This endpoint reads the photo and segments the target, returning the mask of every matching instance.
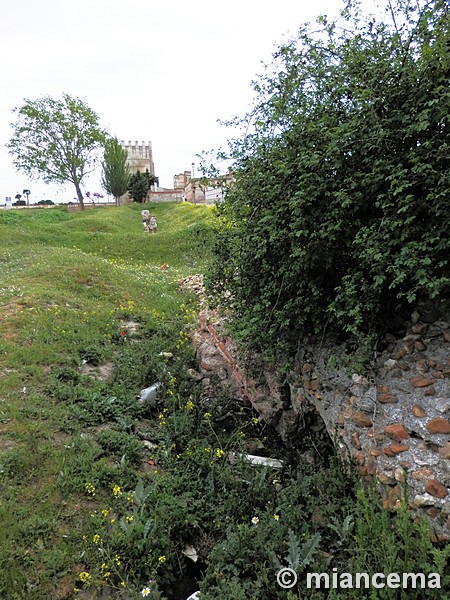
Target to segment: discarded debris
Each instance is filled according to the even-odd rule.
[[[173,358],[173,353],[169,352],[161,352],[160,351],[159,356],[169,359]]]
[[[252,465],[257,466],[266,466],[273,469],[280,470],[283,468],[283,462],[277,459],[268,458],[249,454],[243,454],[231,452],[227,455],[231,464],[235,464],[238,460],[243,458],[249,461]]]
[[[159,392],[162,387],[162,382],[156,382],[149,387],[142,390],[141,391],[138,398],[140,403],[145,405],[154,406],[159,396]]]
[[[195,592],[186,599],[188,600],[200,600],[200,591],[197,591]]]
[[[158,448],[158,444],[147,440],[143,440],[143,442],[142,442],[145,447],[150,450],[154,450]]]
[[[192,546],[187,546],[182,552],[183,555],[190,559],[194,562],[197,562],[198,558],[198,555],[196,549]]]

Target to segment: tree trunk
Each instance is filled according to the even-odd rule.
[[[74,184],[76,189],[78,200],[79,201],[81,210],[85,210],[84,202],[83,201],[83,197],[79,183],[76,179],[74,182]]]
[[[118,208],[120,205],[120,197],[118,196],[115,197],[116,205]]]

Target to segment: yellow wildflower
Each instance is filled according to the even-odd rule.
[[[90,484],[89,482],[85,484],[85,489],[87,493],[93,496],[95,496],[95,487],[91,482]]]

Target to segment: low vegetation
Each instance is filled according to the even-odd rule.
[[[223,224],[216,252],[217,260],[212,279],[214,289],[232,299],[236,336],[281,362],[291,362],[300,341],[331,334],[336,339],[365,336],[375,338],[399,316],[409,316],[418,302],[435,302],[448,298],[450,289],[450,251],[448,199],[450,187],[448,162],[450,93],[448,85],[450,69],[450,24],[448,3],[443,0],[397,0],[382,2],[376,15],[368,15],[358,1],[348,0],[337,23],[320,16],[317,23],[300,28],[297,37],[279,46],[272,61],[254,82],[255,100],[250,112],[232,123],[244,132],[220,158],[232,158],[234,181],[222,209]]]
[[[187,378],[186,369],[196,366],[189,338],[198,311],[194,299],[176,289],[178,278],[206,270],[211,251],[214,209],[186,204],[151,206],[158,221],[158,234],[144,234],[137,205],[70,213],[58,208],[0,212],[0,233],[4,250],[1,258],[0,379],[2,385],[0,412],[0,596],[9,600],[28,598],[39,600],[74,598],[154,598],[182,600],[198,588],[205,600],[340,598],[362,597],[357,590],[312,591],[305,588],[305,571],[439,572],[442,586],[448,591],[448,547],[432,546],[424,523],[413,523],[405,501],[392,512],[382,509],[370,489],[362,489],[355,474],[330,455],[320,456],[308,442],[300,449],[284,448],[271,430],[261,425],[252,410],[224,391],[213,401],[204,401],[200,385]],[[285,460],[282,472],[253,467],[240,458],[230,463],[229,452],[241,454],[255,450]],[[442,598],[442,590],[380,590],[376,598]],[[279,587],[275,576],[281,565],[297,569],[300,583],[289,592]],[[140,390],[157,381],[162,385],[158,402],[145,406],[136,401]]]

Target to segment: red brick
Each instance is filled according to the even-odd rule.
[[[397,492],[391,492],[389,495],[389,503],[391,510],[394,510],[400,506],[402,502],[401,494],[400,492],[400,497]],[[394,491],[397,488],[393,488]]]
[[[434,384],[436,382],[434,378],[416,377],[415,377],[411,379],[411,383],[412,383],[414,387],[422,388],[423,387],[427,387]]]
[[[447,419],[441,418],[435,418],[428,422],[426,426],[427,430],[431,433],[436,434],[441,434],[450,433],[450,423]]]
[[[423,351],[427,350],[427,347],[425,343],[421,340],[417,340],[414,345],[416,350],[421,351]]]
[[[358,450],[361,450],[361,445],[358,433],[357,432],[353,432],[351,436],[351,442],[352,446]]]
[[[372,460],[368,462],[367,469],[367,473],[371,475],[374,475],[376,472],[376,463]]]
[[[429,478],[433,473],[431,469],[427,468],[423,468],[413,472],[412,475],[413,479],[418,480],[422,480],[422,481]]]
[[[404,343],[403,348],[406,354],[412,354],[414,351],[414,340],[409,340]]]
[[[365,456],[363,452],[362,451],[358,451],[354,453],[354,457],[360,466],[363,466],[365,463]]]
[[[409,446],[405,444],[403,444],[391,443],[389,447],[394,454],[398,454],[409,450]]]
[[[448,459],[450,460],[450,442],[447,442],[443,447],[439,448],[439,455],[441,458]]]
[[[380,403],[386,404],[390,404],[397,403],[398,401],[397,397],[395,395],[389,394],[380,394],[376,397]]]
[[[419,405],[415,404],[412,408],[412,412],[414,416],[418,418],[422,418],[426,416],[427,414],[423,408]]]
[[[384,428],[384,432],[392,439],[397,442],[401,442],[401,441],[410,437],[408,433],[405,429],[403,425],[399,423],[389,425]]]
[[[426,492],[435,497],[440,498],[444,498],[448,495],[448,491],[446,487],[436,479],[432,479],[427,482],[426,488]]]
[[[373,423],[370,417],[366,414],[362,412],[356,412],[353,416],[353,420],[355,424],[359,427],[371,427]]]
[[[389,386],[384,384],[382,386],[381,384],[376,386],[378,394],[385,394],[389,393]]]
[[[390,485],[394,482],[393,477],[389,475],[382,471],[377,471],[376,476],[377,480],[381,483],[385,485]]]

